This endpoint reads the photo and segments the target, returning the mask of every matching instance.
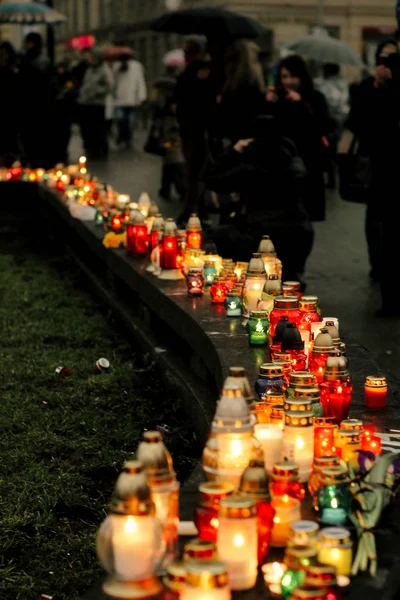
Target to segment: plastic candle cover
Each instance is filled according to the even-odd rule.
[[[314,588],[318,588],[325,591],[327,594],[326,600],[339,600],[342,598],[341,591],[337,584],[336,569],[331,565],[323,565],[317,564],[315,565],[311,565],[306,568],[305,574],[304,587]]]
[[[350,533],[347,529],[340,527],[330,527],[321,529],[318,541],[318,561],[322,564],[326,564],[333,565],[336,569],[337,575],[348,576],[351,572],[353,555],[351,538]]]
[[[274,464],[271,475],[270,489],[272,497],[279,497],[288,496],[297,499],[301,502],[304,500],[305,494],[305,490],[299,478],[299,469],[297,465],[286,460],[279,463]]]
[[[233,590],[244,590],[252,588],[256,584],[257,574],[257,531],[256,506],[253,500],[236,496],[231,496],[221,500],[219,511],[219,525],[217,537],[217,548],[220,558],[228,567],[229,586]]]
[[[195,296],[202,295],[204,290],[204,279],[203,270],[200,268],[194,268],[189,268],[186,280],[188,290],[188,294]]]
[[[199,487],[200,500],[198,505],[195,510],[194,521],[199,533],[199,538],[210,541],[216,542],[219,521],[218,520],[218,515],[220,500],[232,494],[234,490],[234,486],[230,483],[202,482]]]
[[[322,485],[317,492],[318,505],[321,521],[329,525],[343,525],[347,520],[347,516],[350,508],[352,496],[349,485],[347,473],[340,467],[327,467],[321,469],[320,480]]]
[[[367,376],[364,388],[365,398],[365,405],[367,409],[374,410],[380,410],[385,408],[388,388],[386,378],[381,376]]]
[[[287,543],[292,523],[301,519],[300,500],[286,495],[282,496],[276,496],[272,498],[271,503],[272,508],[275,510],[275,515],[273,521],[273,525],[270,545],[273,547],[285,547]]]
[[[204,561],[196,562],[186,563],[186,581],[181,596],[182,600],[230,600],[231,594],[228,583],[228,575],[226,565],[218,561]]]
[[[249,264],[248,262],[244,262],[240,261],[235,263],[234,270],[236,276],[238,281],[239,281],[242,275],[246,273],[248,268]]]
[[[266,312],[262,311],[254,310],[256,311],[251,311],[249,319],[247,323],[247,328],[249,335],[249,345],[267,345],[268,336],[269,324]]]
[[[314,417],[314,457],[327,456],[332,456],[336,454],[336,434],[338,427],[333,417]]]

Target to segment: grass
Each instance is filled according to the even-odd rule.
[[[81,277],[64,257],[50,255],[40,247],[33,247],[30,241],[22,241],[11,224],[0,229],[0,321],[1,333],[0,356],[0,597],[4,600],[35,600],[47,595],[56,600],[81,598],[104,574],[95,554],[95,535],[106,514],[107,506],[122,463],[133,455],[144,429],[164,422],[176,429],[183,428],[182,408],[176,399],[172,402],[161,388],[154,368],[144,365],[138,349],[132,348],[105,310],[85,291]],[[193,431],[187,430],[179,442],[180,454],[174,457],[177,471],[182,480],[194,465],[197,452]],[[110,372],[94,375],[94,362],[102,356],[108,357],[112,366]],[[66,365],[73,372],[71,377],[60,377],[54,372],[58,365]]]

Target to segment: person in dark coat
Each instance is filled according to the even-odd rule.
[[[278,124],[273,117],[262,115],[255,120],[253,138],[238,141],[233,148],[227,149],[217,160],[209,159],[204,172],[204,179],[208,188],[219,193],[237,193],[242,197],[245,212],[234,225],[222,225],[207,230],[207,239],[214,241],[220,255],[232,258],[236,261],[247,261],[257,249],[263,235],[270,235],[279,257],[283,263],[283,278],[287,280],[300,280],[305,270],[306,262],[313,246],[314,234],[312,224],[303,203],[303,192],[306,173],[303,162],[299,155],[293,142],[281,134]]]
[[[329,155],[327,151],[330,122],[328,105],[323,94],[314,89],[314,85],[306,64],[300,56],[290,55],[279,62],[275,86],[269,89],[267,94],[268,112],[277,117],[283,134],[293,140],[304,163],[307,171],[305,182],[304,203],[312,221],[325,221],[325,194],[324,173]]]
[[[74,116],[76,89],[72,73],[67,59],[62,59],[56,66],[56,70],[53,81],[55,93],[54,111],[57,128],[57,133],[54,140],[54,157],[56,163],[68,163],[68,149],[71,136],[71,129]]]
[[[370,183],[367,202],[366,219],[366,233],[371,264],[370,277],[380,281],[381,307],[377,316],[400,316],[400,307],[393,286],[394,269],[399,260],[398,231],[400,219],[400,206],[396,196],[400,158],[400,58],[394,41],[386,41],[378,47],[376,55],[376,70],[374,76],[362,82],[354,95],[348,123],[348,127],[359,141],[359,153],[370,158]]]
[[[13,46],[9,42],[5,41],[0,44],[0,85],[2,91],[0,95],[0,114],[1,122],[0,129],[1,133],[0,138],[0,166],[10,167],[14,161],[19,158],[20,149],[19,144],[21,109],[21,95],[19,74],[16,67],[17,61],[17,55]]]
[[[351,107],[346,126],[354,135],[357,139],[358,145],[358,151],[360,155],[372,158],[375,165],[379,162],[379,157],[383,158],[385,163],[387,158],[385,153],[381,154],[381,129],[376,120],[371,114],[377,110],[382,111],[382,102],[390,102],[388,97],[390,93],[389,87],[385,83],[385,77],[390,76],[390,70],[381,64],[385,57],[397,54],[396,40],[387,39],[377,46],[375,59],[376,73],[362,80],[353,90],[351,98]],[[368,194],[365,222],[365,230],[370,268],[369,277],[375,281],[379,281],[380,277],[381,249],[381,196],[379,191],[380,183],[379,178],[373,178],[372,188]],[[384,114],[378,114],[380,119],[384,119]],[[378,165],[379,172],[384,165]]]
[[[54,90],[52,85],[53,75],[53,69],[50,59],[43,54],[43,38],[38,32],[29,32],[25,38],[25,52],[21,61],[20,70],[22,107],[21,114],[21,139],[25,155],[25,161],[32,168],[50,168],[54,166],[53,145],[54,126],[52,122],[54,103]]]

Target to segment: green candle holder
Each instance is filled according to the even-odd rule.
[[[256,310],[258,311],[251,311],[249,319],[247,325],[247,330],[249,334],[249,345],[266,345],[268,341],[269,323],[268,318],[267,311]]]

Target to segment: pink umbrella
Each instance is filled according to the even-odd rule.
[[[185,65],[185,58],[184,53],[182,49],[175,49],[166,53],[163,58],[163,64],[168,67],[183,68]]]

